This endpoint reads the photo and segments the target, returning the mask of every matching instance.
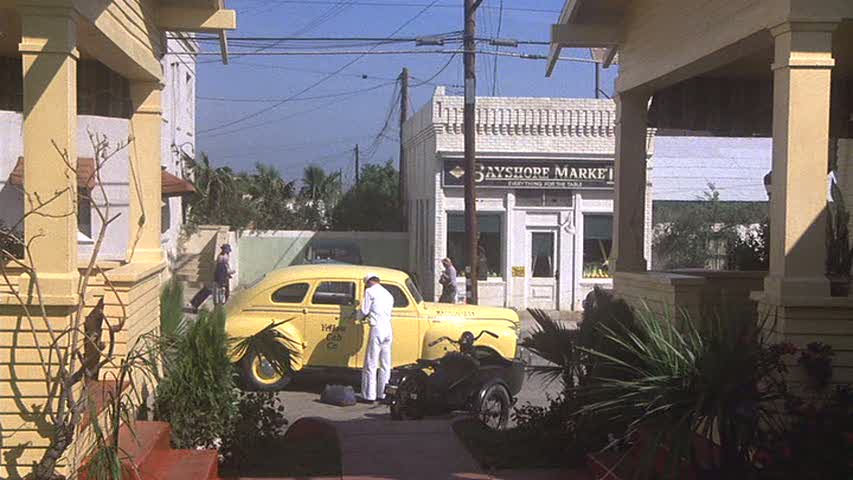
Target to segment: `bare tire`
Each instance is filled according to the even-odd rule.
[[[495,430],[502,430],[506,427],[508,422],[511,403],[510,395],[505,386],[498,384],[488,386],[483,394],[477,414],[482,423]]]
[[[390,408],[391,417],[395,420],[417,420],[423,418],[425,414],[424,405],[425,400],[423,383],[415,379],[408,378],[403,380],[399,386],[391,403]]]
[[[248,352],[240,362],[242,383],[245,390],[260,391],[275,391],[283,389],[292,379],[291,375],[281,375],[261,356],[254,352]]]

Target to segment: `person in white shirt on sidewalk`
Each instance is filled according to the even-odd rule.
[[[385,387],[389,380],[391,371],[391,355],[392,333],[391,315],[394,304],[393,296],[381,285],[379,277],[372,273],[365,277],[366,287],[361,312],[363,318],[370,326],[370,331],[362,374],[361,388],[363,401],[369,403],[384,399]]]

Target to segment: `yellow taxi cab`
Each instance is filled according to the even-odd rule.
[[[465,331],[478,332],[488,330],[497,334],[497,338],[485,337],[480,343],[491,347],[509,360],[516,356],[521,321],[515,311],[503,308],[425,302],[415,284],[406,273],[397,270],[359,265],[333,264],[290,266],[270,272],[264,278],[232,297],[226,307],[226,331],[231,338],[245,338],[275,324],[293,352],[292,369],[297,371],[307,367],[360,369],[364,361],[369,327],[359,320],[358,309],[363,297],[365,275],[372,273],[379,277],[382,285],[394,296],[392,362],[394,367],[410,364],[420,359],[438,359],[453,347],[445,343],[432,346],[428,344],[441,337],[458,338]],[[275,390],[287,384],[289,377],[278,374],[270,364],[253,352],[245,352],[240,359],[234,350],[231,361],[238,363],[245,387],[254,389]]]

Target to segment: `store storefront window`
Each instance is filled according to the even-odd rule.
[[[584,214],[583,278],[610,278],[611,275],[608,268],[608,259],[611,253],[612,243],[613,219],[612,215]]]
[[[479,262],[480,268],[479,274],[481,280],[491,277],[502,277],[503,239],[502,216],[498,214],[478,214],[480,238]],[[466,241],[464,215],[460,213],[452,213],[448,215],[447,242],[447,255],[454,263],[460,276],[464,276],[465,269],[468,264],[465,252]]]

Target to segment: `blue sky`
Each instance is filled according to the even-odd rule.
[[[229,127],[203,132],[270,106],[302,90],[351,61],[355,56],[234,56],[230,65],[213,62],[214,57],[201,57],[198,73],[197,150],[208,154],[215,165],[227,165],[240,170],[250,169],[257,162],[273,165],[288,179],[300,178],[303,167],[313,163],[335,171],[340,169],[349,181],[353,175],[353,147],[358,142],[366,150],[383,128],[395,88],[393,81],[406,66],[414,79],[425,80],[436,74],[449,59],[448,54],[369,55],[303,95],[306,99],[286,102],[267,112]],[[386,37],[421,11],[430,0],[229,0],[226,6],[237,10],[239,29],[230,36],[291,36],[308,26],[325,12],[336,13],[303,37]],[[593,97],[593,68],[592,64],[561,61],[551,78],[545,78],[545,61],[499,57],[496,91],[499,96]],[[550,25],[556,21],[564,0],[504,0],[500,37],[524,40],[548,40]],[[462,30],[462,0],[440,0],[435,4],[395,36],[414,37]],[[478,14],[477,37],[497,37],[500,0],[485,0]],[[397,114],[376,153],[361,160],[378,163],[397,158]],[[478,95],[491,95],[494,81],[494,55],[478,55]],[[452,86],[462,84],[462,60],[459,54],[431,83]],[[410,94],[414,110],[422,108],[436,87],[428,84],[413,88]],[[611,92],[616,69],[602,70],[603,90]],[[523,46],[505,51],[546,54],[547,46]],[[563,51],[563,56],[589,58],[588,50]],[[434,49],[442,47],[417,47],[409,45],[376,49]],[[371,89],[343,96],[309,99],[315,97]],[[351,3],[348,7],[331,10],[337,4]],[[543,10],[547,12],[519,11],[513,8]],[[231,50],[241,50],[236,41]],[[209,42],[205,49],[215,51]],[[246,102],[258,98],[265,102]]]

